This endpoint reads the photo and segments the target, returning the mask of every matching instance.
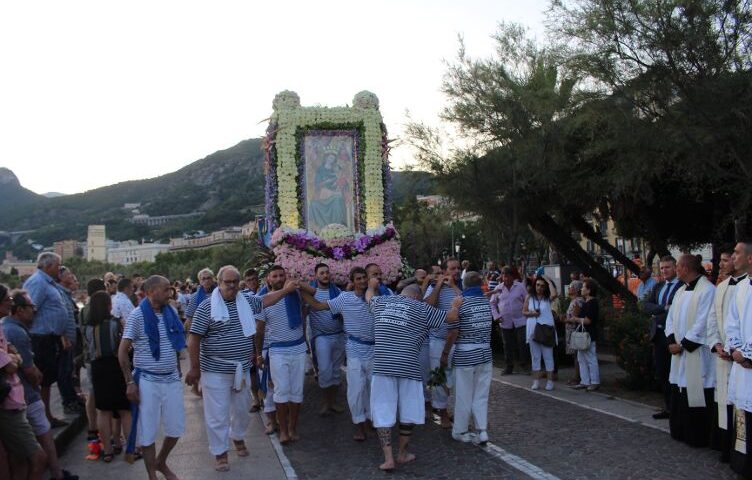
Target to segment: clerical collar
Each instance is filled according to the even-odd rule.
[[[747,274],[745,273],[741,275],[736,277],[731,277],[729,281],[729,286],[732,286],[737,284],[743,280],[747,277]]]
[[[686,284],[687,286],[685,290],[686,291],[693,291],[702,276],[703,275],[699,275],[697,278],[690,282]]]

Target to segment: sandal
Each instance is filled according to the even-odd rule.
[[[240,457],[245,457],[249,456],[249,451],[247,447],[244,442],[238,442],[234,441],[235,446],[237,455]]]
[[[105,463],[110,463],[113,461],[114,457],[113,451],[109,453],[107,453],[103,454],[102,459]]]
[[[229,471],[229,465],[227,456],[222,456],[224,457],[217,458],[215,464],[215,471],[220,472],[225,472]]]

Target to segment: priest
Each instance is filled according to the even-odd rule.
[[[728,391],[728,400],[734,407],[734,418],[730,425],[732,443],[730,456],[731,466],[734,471],[746,478],[752,478],[752,456],[747,454],[752,450],[751,440],[752,436],[752,286],[749,279],[745,279],[737,284],[731,301],[728,307],[728,313],[725,326],[726,340],[726,351],[731,354],[733,362],[729,376]],[[752,241],[745,241],[743,252],[748,266],[752,259]]]
[[[739,242],[735,247],[722,249],[720,256],[720,271],[726,277],[716,288],[713,308],[708,319],[707,345],[715,355],[716,384],[715,393],[714,415],[715,419],[712,437],[713,448],[721,450],[721,461],[729,463],[731,447],[730,425],[733,420],[733,407],[728,401],[727,389],[729,376],[733,360],[726,348],[725,320],[728,314],[730,304],[734,296],[734,292],[737,284],[746,279],[748,266],[744,243]]]
[[[672,354],[669,378],[671,389],[670,431],[672,438],[682,441],[693,447],[703,447],[709,445],[712,415],[710,410],[713,400],[715,381],[715,367],[710,349],[707,345],[707,321],[713,308],[715,287],[704,275],[704,270],[698,258],[692,255],[686,254],[680,257],[677,263],[677,275],[684,284],[677,292],[668,313],[665,332],[668,340],[668,350]]]

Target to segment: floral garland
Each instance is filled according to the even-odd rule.
[[[267,168],[267,183],[273,183],[266,201],[273,201],[278,211],[271,211],[267,206],[267,215],[271,214],[271,224],[296,228],[302,226],[300,206],[299,164],[298,159],[300,130],[319,128],[323,125],[344,126],[356,126],[359,131],[358,153],[363,153],[357,161],[362,168],[361,181],[356,183],[356,188],[360,188],[361,221],[366,229],[373,229],[385,223],[385,188],[389,187],[384,177],[383,123],[378,108],[378,98],[370,92],[360,92],[353,100],[353,107],[300,107],[300,99],[294,92],[286,91],[276,95],[273,105],[275,110],[272,116],[269,129],[274,135],[267,134],[267,159],[274,168]]]
[[[318,263],[326,263],[330,269],[330,274],[334,282],[340,285],[347,284],[350,270],[354,267],[364,267],[372,263],[378,264],[382,272],[382,279],[389,284],[396,280],[400,271],[403,267],[403,261],[400,255],[400,246],[397,232],[391,224],[383,227],[353,236],[328,239],[322,238],[304,230],[283,227],[276,230],[271,241],[276,264],[281,266],[289,273],[305,280],[313,280],[315,267]],[[330,233],[336,237],[336,229]]]
[[[366,252],[376,246],[397,238],[397,232],[391,224],[383,228],[363,234],[358,233],[352,238],[344,237],[334,238],[328,241],[306,230],[282,228],[277,229],[272,236],[271,243],[272,248],[282,245],[306,252],[317,257],[338,260],[351,259]]]

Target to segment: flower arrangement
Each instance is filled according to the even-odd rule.
[[[283,91],[276,96],[273,103],[274,110],[266,137],[267,169],[267,187],[267,201],[274,202],[275,208],[267,207],[267,217],[271,224],[296,228],[303,226],[301,203],[300,166],[300,143],[303,131],[310,129],[349,129],[358,131],[358,157],[359,171],[356,179],[361,215],[362,228],[371,229],[383,224],[391,219],[385,217],[385,189],[391,188],[384,174],[386,149],[384,143],[385,130],[378,106],[378,99],[374,94],[365,91],[357,94],[353,101],[355,107],[300,107],[300,100],[295,92]]]
[[[390,282],[396,279],[402,265],[397,232],[391,224],[367,232],[363,234],[326,240],[307,231],[299,229],[278,228],[272,236],[271,245],[275,258],[275,262],[283,267],[288,271],[306,280],[312,280],[315,265],[322,262],[328,264],[335,283],[346,284],[350,270],[355,266],[364,267],[373,262],[380,266],[385,281]]]

